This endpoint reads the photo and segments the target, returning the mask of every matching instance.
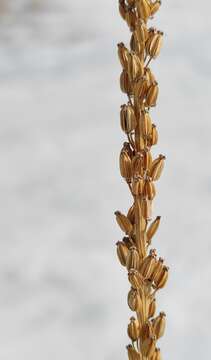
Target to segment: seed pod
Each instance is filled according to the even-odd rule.
[[[133,247],[133,244],[130,239],[129,237],[123,237],[122,242],[123,240],[123,242],[126,246],[128,249],[129,250],[132,245]]]
[[[145,111],[146,112],[142,113],[141,120],[141,124],[142,134],[146,137],[150,135],[152,131],[152,124],[151,119],[149,113]]]
[[[129,251],[125,243],[120,241],[116,243],[117,247],[117,255],[120,262],[124,267],[126,264],[126,259]]]
[[[163,288],[167,282],[169,273],[169,268],[165,266],[164,266],[160,276],[156,281],[154,280],[156,288],[159,289]]]
[[[150,3],[149,4],[148,0],[138,0],[137,2],[137,6],[138,16],[145,21],[149,18],[151,14],[151,10]]]
[[[156,348],[154,353],[151,359],[152,360],[162,360],[161,356],[161,352],[159,348]]]
[[[155,34],[152,40],[149,48],[149,52],[148,55],[151,56],[149,57],[154,59],[159,55],[163,41],[163,33],[161,32],[157,32],[159,33]]]
[[[155,336],[152,336],[144,340],[141,347],[141,351],[142,355],[148,358],[152,358],[151,357],[153,354],[155,350],[156,346],[156,340]]]
[[[134,32],[131,37],[130,43],[130,47],[132,51],[138,54],[141,59],[142,59],[144,51],[144,46],[138,41],[137,37],[136,32]]]
[[[151,7],[151,16],[153,16],[159,9],[161,5],[161,1],[160,0],[156,0]]]
[[[160,155],[159,158],[152,162],[152,165],[150,171],[150,176],[154,182],[155,181],[158,180],[160,177],[164,167],[164,164],[165,156]]]
[[[135,5],[135,0],[127,0],[128,5],[132,7]]]
[[[128,294],[128,305],[131,310],[134,311],[140,310],[142,305],[140,296],[137,290],[132,288],[131,289]]]
[[[122,130],[127,134],[128,134],[135,129],[136,125],[136,119],[133,107],[130,105],[123,105],[121,106],[120,117],[120,121]]]
[[[141,62],[140,58],[133,52],[132,51],[129,55],[128,60],[128,72],[129,76],[132,81],[136,80],[136,79],[144,74],[144,67],[143,62]]]
[[[139,268],[140,261],[139,254],[135,246],[132,246],[129,250],[127,255],[126,262],[126,266],[129,272],[130,269],[134,269],[138,270]]]
[[[130,235],[132,232],[133,231],[133,227],[128,218],[120,212],[118,211],[115,212],[117,222],[121,229],[128,235]]]
[[[144,153],[143,162],[143,166],[145,170],[147,170],[151,168],[152,162],[152,156],[150,151],[145,151]]]
[[[153,84],[155,81],[156,83],[156,80],[153,74],[152,73],[151,69],[148,67],[146,68],[145,69],[145,75],[147,80],[149,84],[149,86]]]
[[[137,270],[133,269],[131,269],[128,274],[128,277],[129,281],[134,289],[139,289],[143,286],[143,282],[144,280],[142,276]]]
[[[125,70],[123,70],[120,76],[120,87],[123,93],[125,93],[130,95],[132,94],[132,90],[128,74]]]
[[[143,261],[140,268],[140,273],[142,274],[144,278],[149,279],[150,279],[155,267],[156,263],[156,258],[155,251],[153,250],[151,250],[150,253]]]
[[[164,312],[160,312],[159,316],[157,316],[153,321],[153,325],[152,323],[154,333],[157,339],[161,338],[164,334],[166,325],[166,314]]]
[[[124,70],[127,70],[128,66],[128,62],[129,52],[127,48],[125,47],[124,43],[120,43],[116,45],[118,46],[118,56],[121,64]]]
[[[151,140],[151,145],[156,145],[158,141],[158,134],[157,130],[156,125],[152,124]]]
[[[123,149],[120,154],[120,156],[119,163],[121,176],[127,180],[127,181],[131,181],[130,180],[132,176],[132,168],[131,159],[126,150],[124,149]]]
[[[155,315],[156,307],[156,299],[153,299],[150,304],[149,307],[149,312],[148,317],[150,318],[154,316]]]
[[[143,216],[146,220],[150,220],[152,215],[152,206],[151,201],[147,199],[143,199],[142,202],[142,212]]]
[[[136,26],[136,30],[135,32],[139,43],[144,44],[147,39],[148,35],[148,33],[147,28],[145,23],[141,19],[137,21]]]
[[[152,280],[156,282],[156,284],[159,279],[161,274],[162,274],[163,268],[164,259],[163,258],[159,258],[159,260],[157,262],[152,275],[151,276]]]
[[[145,339],[152,337],[154,334],[153,335],[153,330],[152,325],[150,321],[148,321],[142,326],[141,331],[141,339],[142,343],[143,343]]]
[[[150,200],[153,200],[156,194],[156,191],[154,183],[151,181],[147,180],[145,184],[145,193],[146,197]]]
[[[129,360],[141,360],[141,356],[139,352],[138,353],[132,345],[129,345],[126,347],[128,352],[128,356]]]
[[[126,18],[126,12],[127,10],[124,0],[120,0],[119,3],[119,12],[120,14],[124,21]]]
[[[156,232],[160,224],[161,217],[159,215],[150,225],[147,231],[147,241],[149,245],[151,244],[151,240],[154,235]]]
[[[145,106],[148,107],[152,107],[156,106],[157,99],[159,90],[158,85],[157,81],[156,83],[155,81],[149,88],[146,95],[146,99]]]
[[[138,320],[133,317],[130,318],[130,323],[128,325],[128,330],[127,328],[128,335],[132,341],[136,341],[139,337],[140,333],[140,326]]]
[[[156,34],[157,34],[157,30],[154,28],[149,28],[148,31],[148,38],[146,42],[145,51],[146,49],[146,54],[149,55],[151,46],[152,43]]]
[[[125,16],[126,21],[131,31],[134,31],[135,30],[136,18],[136,14],[130,9],[128,9]]]
[[[144,176],[143,161],[143,155],[140,153],[138,153],[133,157],[132,162],[132,172],[134,176]]]
[[[137,80],[134,85],[134,96],[138,98],[140,101],[141,102],[146,97],[148,90],[149,85],[147,80],[145,76]]]
[[[140,177],[140,176],[136,176],[133,178],[132,185],[132,191],[133,195],[138,196],[142,195],[143,193],[144,186],[144,182],[143,178]]]

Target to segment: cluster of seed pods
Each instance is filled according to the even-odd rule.
[[[128,294],[128,306],[134,313],[128,325],[128,335],[131,341],[127,348],[129,360],[161,360],[161,352],[157,343],[164,333],[166,322],[165,312],[156,315],[156,292],[164,287],[168,279],[169,269],[162,258],[157,256],[156,249],[151,248],[152,239],[156,233],[160,223],[160,216],[152,220],[152,204],[156,194],[155,182],[161,177],[166,157],[161,154],[156,158],[152,159],[151,148],[158,143],[158,134],[156,126],[152,121],[150,114],[150,109],[156,106],[159,90],[158,84],[155,77],[150,68],[150,63],[159,55],[163,39],[163,32],[153,27],[148,27],[148,20],[152,19],[155,14],[159,9],[161,4],[160,0],[153,1],[149,0],[119,0],[119,10],[122,17],[129,27],[131,34],[130,44],[128,48],[122,43],[118,43],[118,54],[122,70],[120,77],[120,88],[127,97],[127,102],[120,107],[120,124],[126,138],[120,153],[120,173],[127,184],[131,193],[133,202],[127,213],[115,212],[117,222],[124,234],[122,241],[117,242],[117,253],[120,264],[127,269],[128,277],[131,287]]]

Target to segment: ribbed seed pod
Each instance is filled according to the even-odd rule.
[[[136,30],[135,30],[138,41],[140,44],[144,44],[147,39],[148,35],[148,33],[146,25],[143,20],[138,20],[136,23]]]
[[[132,81],[136,80],[136,79],[144,74],[144,65],[143,63],[137,55],[133,52],[132,51],[129,55],[128,60],[128,72],[129,76]]]
[[[127,328],[128,335],[132,341],[136,341],[139,338],[140,334],[140,326],[138,320],[133,317],[130,318],[130,323],[128,325],[128,330]]]
[[[156,194],[156,191],[154,183],[151,181],[147,180],[145,184],[145,193],[146,197],[150,200],[153,200]]]
[[[127,48],[125,47],[124,43],[120,43],[116,45],[118,46],[118,56],[121,64],[124,70],[127,70],[128,66],[128,62],[129,52]]]
[[[124,0],[119,0],[119,12],[121,16],[123,19],[124,21],[126,18],[126,14],[127,10]]]
[[[161,217],[159,215],[150,225],[147,231],[147,241],[150,246],[152,238],[158,229],[158,228],[160,224]]]
[[[145,103],[146,107],[152,107],[156,106],[157,99],[159,91],[158,84],[157,82],[154,82],[149,88],[146,95],[146,99]]]
[[[143,194],[144,186],[144,182],[143,178],[139,176],[135,176],[133,179],[132,184],[132,191],[133,195],[138,196],[142,195]]]
[[[151,118],[148,112],[144,111],[146,112],[142,113],[141,120],[141,124],[142,134],[146,137],[150,136],[152,131],[152,125]]]
[[[134,289],[139,289],[143,286],[143,282],[144,280],[142,276],[137,270],[131,269],[128,274],[128,277],[129,281]]]
[[[152,337],[154,334],[153,335],[153,330],[152,325],[150,321],[146,321],[148,322],[145,322],[141,329],[141,333],[140,335],[142,344],[143,343],[145,339]]]
[[[158,132],[155,124],[152,124],[151,140],[151,145],[156,145],[158,141]]]
[[[140,296],[137,290],[132,288],[131,289],[128,294],[128,304],[129,308],[133,311],[140,311],[142,305]]]
[[[157,33],[157,30],[155,28],[151,28],[149,29],[148,30],[148,37],[145,48],[147,56],[148,55],[149,55],[151,45],[154,39],[154,37]]]
[[[142,355],[148,358],[150,358],[153,354],[155,350],[156,346],[156,340],[155,336],[152,336],[144,340],[141,347],[141,351]]]
[[[156,263],[156,258],[155,251],[153,250],[151,250],[149,255],[144,259],[140,267],[140,272],[143,276],[144,278],[149,279],[150,279],[155,267]]]
[[[144,152],[143,161],[143,166],[145,170],[149,170],[151,168],[152,162],[152,156],[150,151],[146,151]]]
[[[128,356],[129,360],[141,360],[141,357],[140,353],[138,353],[132,345],[129,345],[126,347],[128,352]]]
[[[136,154],[132,159],[132,172],[134,176],[139,176],[143,177],[144,176],[143,161],[143,156],[140,152]]]
[[[132,231],[133,231],[133,227],[128,218],[120,212],[118,211],[116,211],[115,214],[117,222],[123,232],[124,231],[127,235],[131,235]]]
[[[137,20],[136,16],[135,12],[134,12],[130,9],[128,9],[125,16],[126,21],[131,31],[134,31],[135,30],[136,18]]]
[[[135,82],[134,87],[134,93],[135,97],[139,98],[140,102],[146,97],[149,87],[148,81],[147,80],[145,76],[143,76]]]
[[[146,69],[145,67],[145,75],[147,80],[149,84],[149,86],[153,84],[152,83],[156,82],[155,76],[153,75],[151,70],[148,66]]]
[[[163,288],[166,284],[168,279],[169,272],[169,268],[165,266],[164,266],[159,278],[155,280],[154,280],[156,288],[159,289]]]
[[[153,299],[150,304],[149,306],[149,310],[148,317],[150,318],[154,316],[156,311],[156,299]]]
[[[120,241],[116,243],[117,247],[117,255],[120,262],[123,266],[126,266],[126,260],[129,250],[124,242],[120,242]]]
[[[150,220],[152,215],[152,206],[151,201],[147,199],[143,199],[142,202],[142,212],[143,216],[146,220]]]
[[[152,360],[162,360],[161,353],[160,349],[158,348],[156,348],[154,353],[151,359]]]
[[[123,93],[125,93],[131,95],[132,93],[132,88],[130,82],[130,80],[128,74],[125,70],[123,70],[120,76],[120,87]]]
[[[158,32],[155,37],[155,39],[150,48],[150,51],[149,56],[154,59],[160,54],[161,46],[162,48],[163,38],[163,34],[162,32]]]
[[[127,216],[127,217],[133,225],[135,222],[135,205],[133,204],[128,211]]]
[[[154,271],[151,277],[153,281],[157,282],[160,277],[161,274],[163,270],[163,267],[164,259],[160,257],[156,264],[155,269],[154,267]]]
[[[161,0],[156,0],[158,1],[155,1],[151,7],[151,16],[153,16],[159,9],[161,5]]]
[[[127,180],[128,182],[131,179],[132,175],[132,166],[131,159],[126,150],[124,149],[123,149],[120,154],[120,156],[119,163],[121,176]]]
[[[132,246],[129,250],[127,255],[126,262],[126,266],[128,270],[134,269],[138,270],[139,269],[140,261],[139,254],[135,246]]]
[[[132,106],[128,104],[129,105],[123,105],[121,106],[120,117],[120,121],[122,130],[127,134],[134,130],[136,126],[136,119],[133,107]]]
[[[139,55],[139,57],[142,57],[144,53],[144,46],[138,41],[136,32],[134,32],[131,37],[130,44],[130,46],[131,50]]]
[[[153,161],[151,166],[150,173],[150,177],[151,177],[153,181],[155,181],[159,179],[162,173],[164,166],[164,164],[165,156],[160,155],[157,161],[157,158],[154,163],[154,161]]]
[[[158,316],[154,319],[152,324],[154,333],[157,339],[161,338],[164,334],[166,325],[166,314],[164,312],[160,312],[159,316]]]
[[[150,17],[151,13],[151,8],[150,4],[148,0],[138,0],[136,6],[137,6],[138,16],[145,21]]]

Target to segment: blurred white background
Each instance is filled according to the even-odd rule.
[[[114,213],[116,209],[126,212],[131,203],[130,195],[119,174],[118,157],[124,137],[119,125],[119,106],[126,101],[118,87],[120,68],[116,53],[116,42],[129,41],[129,31],[119,16],[117,0],[98,1],[38,0],[0,0],[0,160],[1,174],[0,181],[1,203],[0,212],[0,360],[49,360],[88,359],[119,360],[127,358],[125,347],[128,343],[126,329],[130,313],[126,302],[129,286],[126,274],[116,259],[115,244],[122,236],[115,222]],[[160,132],[159,145],[153,154],[165,153],[167,157],[165,172],[158,186],[158,195],[155,203],[154,216],[162,215],[162,224],[153,245],[171,268],[169,285],[158,295],[158,309],[167,312],[168,325],[165,337],[160,343],[164,360],[207,359],[210,350],[209,317],[211,309],[210,220],[211,175],[210,165],[211,145],[210,95],[211,61],[210,40],[211,28],[210,17],[211,5],[209,0],[188,2],[163,0],[163,5],[153,24],[165,32],[165,44],[161,56],[152,66],[160,85],[160,96],[158,105],[151,115]]]

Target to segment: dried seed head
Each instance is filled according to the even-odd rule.
[[[128,218],[120,212],[118,211],[115,212],[116,220],[122,231],[123,231],[128,235],[130,235],[132,233],[133,229],[133,227]]]
[[[145,51],[146,49],[146,54],[149,55],[152,42],[153,42],[155,35],[156,37],[157,31],[155,28],[149,28],[148,31],[148,37],[146,42]]]
[[[148,321],[142,326],[141,331],[141,339],[142,343],[143,343],[145,339],[152,337],[154,334],[153,335],[153,330],[152,325],[150,321]]]
[[[128,352],[128,356],[129,360],[141,360],[141,356],[139,352],[138,353],[132,345],[129,345],[126,347]]]
[[[138,320],[133,317],[131,317],[130,322],[128,325],[128,330],[127,328],[128,335],[132,341],[136,341],[139,337],[140,333],[140,326]]]
[[[135,225],[135,205],[133,204],[128,211],[127,216],[127,217],[133,225],[134,223]]]
[[[154,333],[157,339],[161,338],[164,334],[166,325],[166,314],[163,312],[162,312],[154,319],[152,324]]]
[[[145,76],[142,77],[138,79],[137,80],[134,85],[134,96],[140,100],[140,103],[145,98],[148,92],[149,86],[149,84]]]
[[[157,99],[159,91],[158,84],[157,82],[154,82],[149,88],[146,95],[146,99],[145,106],[148,107],[152,107],[156,106]]]
[[[133,107],[130,105],[123,105],[121,106],[120,117],[120,121],[122,130],[127,134],[134,130],[136,126],[136,119]]]
[[[159,32],[155,35],[155,36],[153,41],[150,47],[150,49],[149,56],[154,59],[160,54],[160,52],[163,42],[163,33]]]
[[[124,70],[127,70],[128,66],[128,62],[129,52],[127,48],[125,47],[124,43],[120,43],[116,45],[118,46],[118,56],[121,64]]]
[[[137,290],[132,288],[131,289],[128,294],[128,304],[129,308],[133,311],[137,311],[140,310],[142,305],[140,296]]]
[[[136,80],[136,79],[144,74],[144,65],[142,61],[141,60],[138,55],[137,55],[133,52],[132,51],[129,55],[128,60],[128,71],[129,77],[132,81]]]
[[[161,273],[159,278],[155,280],[154,280],[156,288],[159,289],[163,288],[166,284],[168,279],[169,272],[169,268],[165,266],[164,266]]]
[[[145,69],[145,76],[149,84],[150,85],[154,83],[155,81],[156,83],[156,80],[153,74],[152,73],[151,69],[148,67],[146,68]]]
[[[156,255],[155,255],[152,250],[150,253],[143,261],[140,268],[140,272],[143,276],[146,279],[150,279],[156,265]]]
[[[153,317],[155,315],[156,309],[156,299],[153,299],[150,304],[149,307],[149,315],[148,313],[149,318]]]
[[[132,9],[128,8],[128,9],[125,16],[126,21],[131,31],[134,31],[136,22],[136,15],[134,11]]]
[[[151,276],[152,280],[157,283],[157,282],[159,279],[162,273],[163,269],[163,267],[164,259],[160,258],[159,259],[156,263],[153,273]]]
[[[155,350],[156,346],[156,340],[155,336],[151,336],[151,337],[145,339],[142,344],[141,349],[141,351],[142,355],[148,358],[152,358],[151,357],[153,354]]]
[[[133,157],[132,162],[132,172],[134,176],[139,176],[143,177],[144,176],[143,159],[143,155],[140,153],[138,153]]]
[[[155,159],[152,163],[149,176],[150,176],[153,181],[155,181],[159,179],[162,173],[164,166],[164,164],[165,156],[161,155],[160,154],[159,158]]]
[[[135,246],[132,246],[129,250],[127,255],[126,262],[126,266],[128,270],[134,269],[138,270],[139,268],[140,261],[139,254]]]
[[[148,0],[138,0],[136,4],[137,8],[138,14],[139,17],[146,22],[149,17],[150,17],[151,13],[151,8],[150,4]]]
[[[125,243],[120,241],[116,243],[117,247],[117,255],[120,262],[124,267],[126,264],[126,260],[128,253],[129,250],[128,249]]]
[[[151,16],[153,16],[160,8],[161,4],[161,0],[156,0],[151,7]]]
[[[140,177],[140,176],[136,176],[133,178],[132,185],[132,191],[133,195],[138,196],[142,195],[143,193],[144,186],[144,182],[143,178]]]
[[[137,39],[140,44],[144,44],[147,39],[148,35],[148,32],[147,27],[145,23],[145,22],[140,19],[136,22],[136,27],[135,34],[136,32]]]
[[[120,154],[120,156],[119,163],[121,176],[124,178],[129,182],[132,176],[132,165],[130,156],[129,156],[127,151],[124,149],[123,149]]]
[[[124,70],[123,70],[120,76],[120,87],[123,93],[125,93],[131,95],[132,93],[132,89],[129,78],[128,73]]]
[[[158,229],[158,228],[160,224],[161,217],[159,215],[150,225],[147,231],[147,241],[150,246],[152,238]]]
[[[143,286],[143,282],[144,280],[142,276],[137,270],[131,269],[128,274],[128,277],[129,281],[134,289],[139,289]]]

